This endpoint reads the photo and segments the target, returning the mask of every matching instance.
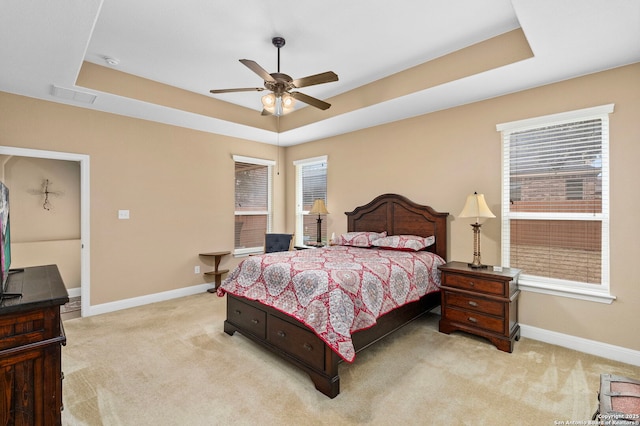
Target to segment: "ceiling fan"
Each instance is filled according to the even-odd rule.
[[[250,88],[218,89],[210,90],[210,93],[215,94],[235,92],[254,91],[262,91],[266,89],[272,92],[262,97],[263,108],[262,115],[274,115],[278,116],[283,115],[293,110],[294,100],[298,100],[302,102],[322,110],[328,109],[331,104],[303,93],[291,90],[335,81],[339,80],[335,72],[329,71],[293,80],[289,75],[280,72],[280,50],[285,44],[285,39],[281,37],[274,37],[271,42],[278,50],[278,71],[275,73],[269,73],[254,61],[246,59],[240,59],[240,62],[250,69],[264,80],[264,87]]]

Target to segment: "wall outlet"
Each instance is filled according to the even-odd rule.
[[[194,269],[194,274],[199,274],[200,272],[200,266],[195,266]]]

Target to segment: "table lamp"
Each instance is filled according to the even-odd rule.
[[[462,211],[459,215],[460,218],[476,217],[476,223],[472,224],[474,236],[474,251],[473,262],[468,264],[472,268],[486,268],[486,265],[481,264],[480,245],[480,227],[479,218],[495,218],[495,215],[492,213],[487,205],[483,194],[479,194],[475,191],[474,194],[468,196],[466,202]]]
[[[321,227],[322,220],[320,215],[325,215],[330,213],[327,210],[323,199],[316,199],[313,204],[312,208],[309,212],[309,214],[318,214],[317,223],[317,244],[315,245],[322,246]]]

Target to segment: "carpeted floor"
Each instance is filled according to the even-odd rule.
[[[208,293],[97,316],[64,321],[68,342],[63,349],[64,393],[63,424],[68,425],[460,425],[552,425],[568,421],[588,422],[596,408],[600,373],[608,373],[640,378],[640,368],[573,351],[524,338],[517,342],[512,355],[499,351],[486,340],[458,332],[448,335],[437,332],[439,316],[430,314],[359,354],[354,363],[340,365],[341,394],[333,400],[316,391],[307,375],[238,334],[229,336],[222,332],[226,300]]]

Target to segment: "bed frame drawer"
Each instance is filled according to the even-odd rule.
[[[266,314],[265,312],[239,300],[234,298],[227,298],[227,309],[228,321],[238,327],[242,333],[243,330],[264,339],[266,335]]]
[[[312,366],[319,369],[323,369],[324,365],[324,346],[323,341],[314,334],[282,319],[274,316],[270,316],[268,326],[267,340],[280,349],[302,360]]]

